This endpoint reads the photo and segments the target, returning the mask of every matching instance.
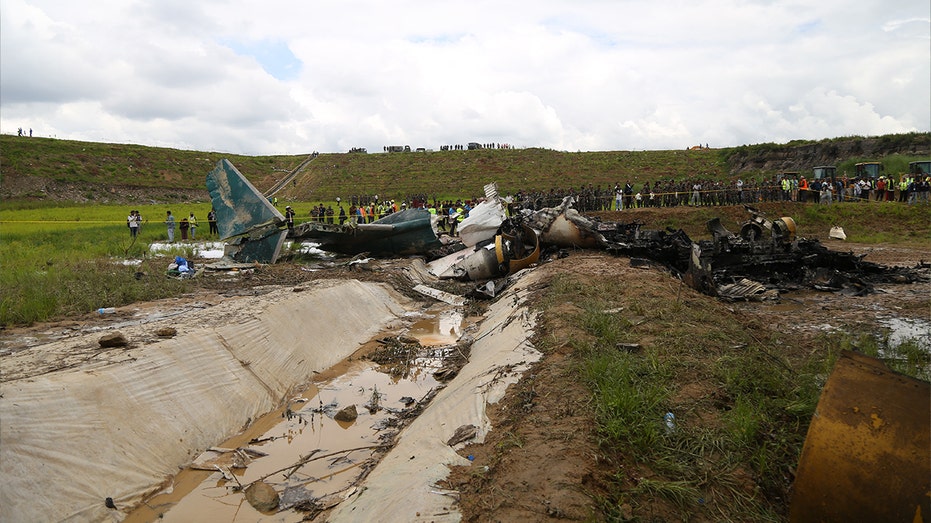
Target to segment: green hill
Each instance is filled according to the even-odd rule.
[[[864,159],[883,160],[889,173],[899,172],[908,161],[927,158],[931,147],[931,133],[912,133],[871,138],[851,137],[810,142],[798,141],[787,144],[762,144],[721,149],[642,151],[566,152],[538,148],[365,154],[359,153],[333,153],[316,156],[278,195],[293,201],[329,200],[354,194],[377,194],[392,198],[402,198],[413,193],[440,197],[480,195],[485,184],[496,181],[502,193],[512,193],[519,189],[544,190],[592,185],[605,187],[630,181],[637,186],[647,181],[698,176],[709,178],[734,177],[768,177],[785,170],[806,171],[815,165],[837,164],[840,172],[843,166]],[[4,135],[0,137],[0,195],[7,206],[15,202],[60,201],[105,203],[207,201],[204,177],[220,159],[227,158],[260,190],[266,191],[306,160],[309,155],[247,156],[122,144],[110,144]]]

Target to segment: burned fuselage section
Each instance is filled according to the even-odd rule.
[[[830,250],[817,240],[797,237],[795,221],[787,217],[771,220],[754,208],[746,206],[751,218],[742,224],[738,235],[728,231],[717,218],[708,222],[707,228],[713,239],[694,242],[681,230],[653,231],[642,229],[638,223],[622,224],[600,223],[597,227],[608,243],[607,249],[617,254],[645,258],[664,264],[692,287],[706,294],[729,300],[756,300],[777,298],[779,292],[808,288],[857,295],[871,293],[875,283],[909,283],[928,280],[928,264],[913,268],[891,267],[864,261],[862,255]]]
[[[289,236],[296,241],[311,241],[319,244],[322,249],[342,254],[354,254],[367,253],[378,256],[391,255],[403,255],[427,253],[442,246],[431,223],[431,214],[425,209],[416,208],[402,210],[370,223],[358,223],[351,221],[340,224],[325,223],[321,221],[311,221],[296,225]]]

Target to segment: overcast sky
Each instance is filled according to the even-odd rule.
[[[931,6],[927,0],[565,0],[503,1],[245,0],[0,0],[0,132],[14,135],[19,127],[42,137],[150,145],[251,155],[344,152],[356,146],[380,153],[386,144],[438,149],[442,144],[499,143],[570,151],[676,149],[704,143],[714,147],[771,142],[931,130]]]

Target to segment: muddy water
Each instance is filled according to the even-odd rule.
[[[245,468],[229,468],[233,453],[206,452],[194,463],[200,467],[210,467],[217,463],[236,478],[231,481],[220,472],[186,469],[175,476],[163,491],[151,497],[124,521],[218,521],[223,522],[258,521],[299,522],[306,514],[292,509],[266,515],[252,507],[237,487],[262,479],[286,498],[293,493],[295,499],[319,499],[351,489],[361,474],[377,460],[376,447],[396,434],[397,418],[415,407],[439,385],[431,373],[441,366],[445,346],[455,343],[462,334],[464,320],[459,310],[435,309],[428,311],[408,329],[407,335],[418,339],[423,346],[435,347],[424,357],[417,358],[405,376],[393,376],[372,362],[358,357],[379,345],[372,341],[346,361],[314,377],[314,385],[290,400],[286,406],[262,417],[238,435],[217,446],[223,449],[247,448],[267,455],[251,459]],[[338,410],[354,404],[359,416],[354,422],[336,421],[333,417]]]
[[[889,344],[895,346],[907,340],[914,340],[920,347],[926,351],[931,352],[931,322],[922,320],[908,319],[892,317],[884,321],[890,331]]]
[[[859,297],[844,296],[838,293],[810,291],[800,291],[783,294],[779,303],[758,303],[741,305],[745,308],[770,312],[774,321],[778,321],[784,328],[807,329],[829,332],[846,332],[850,334],[871,333],[881,345],[887,345],[890,349],[888,357],[898,357],[895,348],[906,341],[914,342],[921,350],[931,353],[931,323],[926,319],[902,317],[896,303]],[[926,291],[923,287],[910,285],[897,287],[881,291],[899,296],[914,293],[922,296]]]
[[[418,339],[423,346],[432,346],[453,344],[461,337],[464,321],[461,311],[454,309],[435,309],[427,311],[428,317],[414,323],[410,328],[408,334]]]

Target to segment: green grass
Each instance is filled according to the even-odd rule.
[[[676,517],[719,511],[713,520],[780,520],[779,507],[756,494],[739,488],[741,471],[749,470],[764,491],[784,493],[791,466],[797,459],[820,389],[816,385],[829,357],[840,348],[816,355],[797,368],[778,357],[778,342],[737,322],[720,322],[727,314],[720,302],[688,304],[653,295],[638,296],[634,301],[611,298],[626,295],[625,283],[609,278],[581,281],[570,275],[559,275],[551,284],[542,303],[544,309],[568,300],[579,309],[569,320],[583,333],[570,341],[578,356],[580,376],[592,390],[599,442],[608,454],[626,455],[647,466],[651,473],[632,487],[620,476],[612,499],[604,507],[605,513],[625,502],[636,506],[639,495],[661,496],[682,511]],[[715,383],[715,388],[698,397],[681,397],[682,388],[691,383]],[[693,412],[717,410],[720,421],[711,424],[692,417]],[[638,353],[619,350],[616,344],[637,342],[643,339],[651,340]],[[662,418],[667,411],[676,414],[676,430],[668,432]],[[620,312],[614,312],[620,300],[625,306]]]
[[[672,289],[637,288],[635,298],[627,282],[611,276],[584,278],[568,273],[555,276],[539,303],[544,312],[558,306],[562,320],[575,327],[577,333],[564,341],[541,336],[541,348],[549,351],[562,342],[573,347],[580,377],[590,388],[597,425],[595,431],[603,453],[615,462],[618,469],[610,494],[595,496],[604,517],[621,519],[617,508],[625,504],[637,507],[638,500],[662,498],[675,509],[667,518],[686,520],[698,517],[718,521],[784,521],[789,486],[822,388],[842,349],[852,349],[883,358],[893,370],[928,380],[931,357],[915,340],[905,340],[892,347],[887,336],[876,335],[875,328],[861,334],[825,333],[811,345],[819,350],[797,350],[789,357],[781,334],[755,320],[732,321],[726,304],[709,299],[669,300]],[[676,430],[668,431],[662,418],[667,411],[676,414]],[[639,343],[646,340],[639,351],[629,352],[618,347],[623,343]],[[629,471],[636,470],[639,478],[632,480]]]
[[[128,209],[122,206],[90,206],[76,207],[45,207],[14,211],[0,210],[0,324],[7,326],[28,324],[61,316],[85,313],[101,307],[119,306],[134,302],[168,297],[184,291],[186,284],[164,277],[169,258],[178,254],[190,257],[192,246],[180,244],[170,251],[154,256],[149,250],[151,243],[166,241],[166,228],[155,218],[164,214],[164,207],[138,207],[143,216],[152,216],[133,242],[125,221]],[[205,222],[206,210],[205,205],[184,206],[198,213]],[[199,229],[202,234],[208,230],[205,223]],[[134,264],[126,265],[125,260],[137,260]],[[145,273],[139,280],[135,273]]]

